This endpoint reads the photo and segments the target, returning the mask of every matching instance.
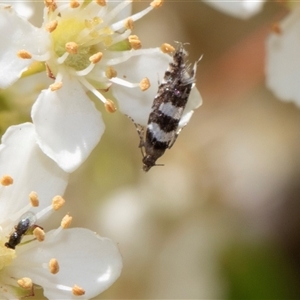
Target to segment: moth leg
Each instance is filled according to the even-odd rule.
[[[144,134],[144,130],[145,130],[144,126],[140,125],[141,124],[135,123],[135,122],[130,116],[126,115],[133,123],[136,128],[136,130],[138,134],[140,140],[138,148],[139,147],[141,150],[142,156],[145,157],[145,151],[144,146],[145,148]]]

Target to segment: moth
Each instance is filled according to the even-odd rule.
[[[185,59],[187,54],[182,43],[179,43],[167,70],[164,75],[163,81],[159,85],[158,90],[153,102],[146,129],[146,134],[144,127],[135,123],[140,140],[139,148],[141,148],[143,159],[143,170],[146,172],[150,170],[153,166],[157,166],[160,164],[156,164],[157,159],[163,155],[166,149],[170,149],[174,144],[182,128],[179,128],[179,124],[186,106],[192,88],[195,83],[195,78],[197,66],[200,59],[194,63],[193,68],[189,65],[186,65]]]

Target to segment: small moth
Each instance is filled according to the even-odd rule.
[[[15,230],[10,236],[8,242],[4,243],[7,248],[14,249],[21,241],[23,236],[35,226],[34,224],[36,220],[34,213],[30,212],[28,212],[21,216],[19,223],[15,226]]]
[[[174,144],[182,128],[179,128],[179,123],[182,117],[183,112],[186,106],[192,88],[195,82],[196,68],[199,61],[195,62],[193,68],[185,64],[185,58],[187,54],[181,42],[173,55],[173,59],[164,75],[163,82],[159,85],[157,95],[155,96],[149,117],[145,137],[144,136],[145,127],[135,123],[140,138],[140,142],[139,146],[141,149],[143,157],[143,170],[146,172],[150,170],[153,166],[158,166],[155,161],[163,155],[166,149],[170,149]]]

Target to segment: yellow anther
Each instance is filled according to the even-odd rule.
[[[151,2],[150,5],[154,8],[158,8],[162,6],[163,2],[163,0],[155,0]]]
[[[51,33],[52,32],[55,30],[58,24],[57,20],[54,20],[52,21],[47,24],[46,25],[46,30]]]
[[[67,214],[67,215],[64,216],[61,222],[61,227],[65,229],[69,227],[70,227],[71,221],[72,223],[72,218],[71,216]]]
[[[128,40],[131,46],[134,50],[140,49],[142,46],[140,41],[138,37],[139,36],[134,35],[130,35],[128,38]]]
[[[44,241],[45,237],[45,233],[43,229],[39,227],[37,227],[33,230],[33,234],[38,241],[40,242]]]
[[[76,0],[71,0],[70,3],[70,7],[72,8],[76,8],[80,6],[80,3]]]
[[[109,79],[110,79],[117,76],[117,72],[116,71],[112,66],[108,66],[105,72],[106,77]]]
[[[33,283],[31,279],[27,277],[22,277],[24,278],[19,279],[17,282],[19,286],[27,290],[31,290],[32,289]]]
[[[105,107],[106,111],[110,113],[114,113],[117,109],[113,101],[109,99],[108,98],[105,104]]]
[[[36,192],[32,191],[29,195],[29,197],[31,204],[33,207],[37,207],[39,206],[39,202],[38,195]]]
[[[51,10],[52,12],[56,10],[57,6],[56,2],[54,1],[56,0],[44,0],[45,5],[48,9],[49,13]]]
[[[30,52],[27,51],[23,49],[21,51],[20,49],[17,53],[17,55],[19,58],[26,59],[30,59],[32,58],[32,54],[31,56]]]
[[[56,196],[52,199],[52,208],[56,211],[58,210],[64,205],[65,201],[61,196],[58,195]]]
[[[13,184],[13,179],[12,177],[8,175],[4,175],[0,180],[1,185],[5,186],[9,186],[9,185]]]
[[[62,86],[62,82],[57,82],[55,83],[50,85],[50,87],[51,91],[55,91],[60,89]]]
[[[140,89],[143,91],[147,90],[150,86],[150,82],[148,78],[143,78],[145,79],[142,79],[139,85]]]
[[[163,53],[171,53],[175,51],[175,48],[171,45],[167,43],[165,43],[161,45],[160,48]]]
[[[106,0],[96,0],[96,3],[101,6],[106,6]]]
[[[74,42],[69,42],[65,44],[65,48],[68,53],[73,54],[77,54],[78,50],[78,44]]]
[[[58,261],[54,258],[53,258],[49,261],[48,268],[49,266],[49,271],[53,274],[57,274],[59,271],[59,266]]]
[[[124,23],[124,27],[127,29],[133,30],[134,24],[133,20],[131,18],[127,18]]]
[[[72,291],[73,295],[78,296],[84,295],[85,294],[85,290],[82,288],[76,285],[74,285],[72,289]]]
[[[102,58],[103,57],[103,53],[101,52],[99,52],[89,57],[89,61],[95,64],[99,62]]]

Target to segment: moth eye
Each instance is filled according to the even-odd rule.
[[[176,97],[180,97],[182,95],[181,91],[180,91],[176,89],[174,90],[174,94]]]

